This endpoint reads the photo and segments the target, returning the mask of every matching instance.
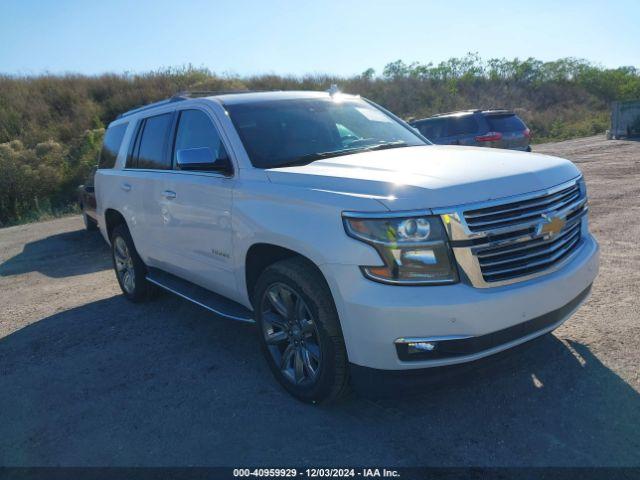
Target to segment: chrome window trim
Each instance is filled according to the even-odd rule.
[[[174,170],[152,169],[123,168],[122,171],[132,172],[137,173],[137,172],[144,173],[156,173],[171,174],[190,175],[201,176],[214,177],[216,178],[231,179],[235,177],[232,175],[226,175],[214,172],[200,171],[190,171]]]

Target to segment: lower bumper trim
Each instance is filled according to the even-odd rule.
[[[557,323],[573,311],[588,295],[591,289],[591,284],[585,289],[578,296],[562,307],[540,316],[505,329],[481,336],[446,339],[437,342],[436,348],[430,351],[422,351],[418,353],[409,353],[409,344],[412,339],[399,339],[396,343],[397,355],[401,361],[411,361],[443,359],[476,354],[514,341],[550,327]]]

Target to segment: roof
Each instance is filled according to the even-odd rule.
[[[436,114],[429,117],[428,118],[444,117],[449,116],[458,116],[466,114],[480,113],[483,110],[477,110],[470,109],[468,110],[464,110],[448,112]]]
[[[325,91],[266,91],[262,92],[250,91],[235,91],[233,92],[180,92],[170,98],[136,108],[120,114],[116,119],[119,119],[148,110],[166,105],[172,103],[196,99],[207,99],[219,101],[225,105],[234,105],[246,103],[253,103],[267,101],[321,98],[330,98],[331,94]],[[341,94],[349,97],[356,98],[356,96],[344,94]]]
[[[323,91],[272,91],[270,92],[257,92],[231,93],[219,95],[214,95],[207,98],[214,98],[226,105],[231,105],[282,100],[308,99],[321,98],[330,98],[330,93]]]
[[[411,124],[437,118],[442,118],[474,114],[475,113],[480,113],[488,115],[515,115],[515,111],[504,109],[488,109],[484,110],[480,109],[462,110],[436,114],[425,118],[413,120]]]

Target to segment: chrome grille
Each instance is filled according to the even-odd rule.
[[[550,195],[484,208],[463,212],[468,227],[472,232],[492,230],[543,219],[544,214],[565,209],[575,203],[581,203],[581,194],[578,184],[573,184],[567,188]]]
[[[582,179],[578,178],[571,181],[543,191],[471,205],[437,210],[446,226],[458,265],[475,287],[485,288],[503,285],[525,280],[556,270],[577,251],[582,243],[582,218],[588,211],[586,193]]]
[[[479,249],[475,252],[484,280],[488,282],[494,282],[513,278],[545,270],[551,265],[569,255],[579,242],[581,227],[580,222],[575,222],[572,226],[564,230],[559,234],[551,239],[535,238],[504,246],[490,247]]]

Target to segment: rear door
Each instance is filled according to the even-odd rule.
[[[234,296],[235,289],[235,278],[231,265],[233,255],[231,214],[232,210],[232,196],[235,180],[231,173],[231,162],[227,154],[228,150],[222,141],[213,113],[203,106],[180,110],[176,115],[177,123],[171,151],[173,170],[166,177],[161,203],[164,237],[170,239],[171,249],[171,260],[165,269],[179,276],[223,295]],[[199,149],[207,147],[215,157],[228,165],[227,171],[193,170],[181,170],[177,163],[177,155],[182,150]]]
[[[492,114],[486,115],[486,121],[488,122],[490,130],[501,133],[502,137],[499,141],[495,142],[493,146],[500,148],[520,150],[526,150],[529,144],[529,131],[525,124],[517,115],[512,113],[508,114]]]
[[[171,158],[169,154],[169,140],[175,114],[173,110],[140,119],[137,132],[126,162],[127,177],[122,187],[126,195],[130,197],[131,213],[125,216],[131,219],[131,228],[137,250],[147,265],[152,266],[164,265],[171,260],[171,241],[166,235],[164,227],[166,216],[163,193],[166,189],[167,176],[171,171]]]

